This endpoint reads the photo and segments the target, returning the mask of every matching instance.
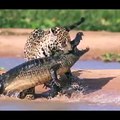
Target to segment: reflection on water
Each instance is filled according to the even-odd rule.
[[[91,60],[85,61],[82,61],[80,60],[76,62],[72,68],[73,69],[77,70],[78,69],[120,69],[120,63],[116,62],[110,62],[106,63],[106,62]],[[11,68],[24,62],[25,60],[26,59],[18,58],[0,58],[0,66],[3,67],[8,70],[8,69],[12,69]]]
[[[33,101],[21,100],[12,98],[0,97],[0,110],[120,110],[120,93],[112,91],[111,92],[109,91],[107,92],[105,91],[101,93],[100,94],[99,90],[96,92],[91,94],[83,95],[82,93],[76,94],[71,98],[67,98],[66,96],[59,97],[59,96],[54,98],[50,100],[41,100],[40,98]],[[78,69],[119,69],[120,67],[120,63],[114,62],[110,63],[106,63],[99,61],[95,61],[91,60],[93,61],[77,61],[73,67],[71,68],[75,70]],[[24,62],[25,60],[21,58],[0,58],[0,66],[3,67],[8,70],[15,66],[20,64]]]

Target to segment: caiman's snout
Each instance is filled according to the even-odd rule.
[[[83,32],[78,32],[76,35],[75,39],[73,39],[70,43],[72,47],[71,51],[70,49],[69,52],[69,53],[73,53],[75,50],[77,46],[80,42],[81,39],[82,41]]]
[[[72,49],[74,49],[80,42],[81,39],[82,41],[82,36],[84,35],[83,32],[78,32],[76,35],[75,40],[74,38],[71,42]]]
[[[89,47],[86,47],[86,49],[80,50],[77,49],[77,47],[80,42],[81,39],[82,41],[82,36],[84,35],[83,32],[78,32],[76,35],[75,39],[71,41],[72,50],[68,52],[70,53],[74,53],[78,55],[79,56],[84,54],[89,51]]]

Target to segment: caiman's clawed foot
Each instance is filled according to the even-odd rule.
[[[63,87],[60,92],[61,94],[65,94],[67,97],[71,97],[72,93],[76,91],[81,91],[82,90],[81,87],[80,83],[74,79],[71,81],[71,84],[69,84]]]
[[[80,86],[77,82],[73,82],[71,85],[72,89],[75,90],[79,90]]]
[[[18,95],[19,97],[19,92],[17,91],[6,91],[8,92],[3,92],[3,96],[4,95],[11,97],[19,98]]]
[[[35,99],[35,88],[31,88],[24,90],[21,92],[20,93],[18,97],[21,99],[26,99],[31,100]]]
[[[40,97],[41,97],[45,98],[50,99],[58,95],[58,92],[62,91],[61,90],[61,88],[55,85],[52,87],[50,87],[52,88],[48,91],[41,94]]]
[[[58,77],[60,75],[57,75],[57,71],[60,67],[60,64],[56,64],[52,66],[50,70],[51,78],[52,76],[52,81],[50,83],[51,88],[55,86],[61,87],[60,86],[60,85]]]
[[[48,89],[46,88],[51,88],[50,84],[51,86],[51,80],[43,84],[43,88]]]
[[[35,95],[31,94],[28,94],[20,93],[18,97],[21,99],[34,100],[35,99]]]
[[[77,90],[78,88],[79,90],[79,85],[77,81],[75,79],[71,72],[71,70],[70,70],[66,73],[64,74],[66,75],[68,79],[67,83],[70,85],[66,85],[71,87],[72,87],[72,88]]]
[[[25,97],[25,99],[30,100],[34,100],[35,98],[36,97],[32,94],[27,94]]]
[[[59,86],[56,86],[55,83],[49,92],[47,98],[49,99],[54,97],[58,95],[58,91],[59,93],[61,89]]]

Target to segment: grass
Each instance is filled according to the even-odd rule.
[[[120,62],[120,54],[112,53],[107,53],[101,56],[101,60],[105,61],[106,62],[112,62],[113,61]]]
[[[87,30],[91,30],[96,31],[100,30],[111,31],[120,31],[120,10],[63,10],[46,10],[19,10],[21,9],[15,10],[2,10],[1,8],[0,13],[0,28],[33,28],[33,29],[38,27],[42,29],[51,27],[56,26],[65,26],[73,23],[77,21],[82,17],[86,17],[86,21],[79,27],[76,29]]]

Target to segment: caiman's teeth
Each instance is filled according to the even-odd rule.
[[[85,49],[81,49],[80,51],[89,50],[91,48],[87,47]]]

